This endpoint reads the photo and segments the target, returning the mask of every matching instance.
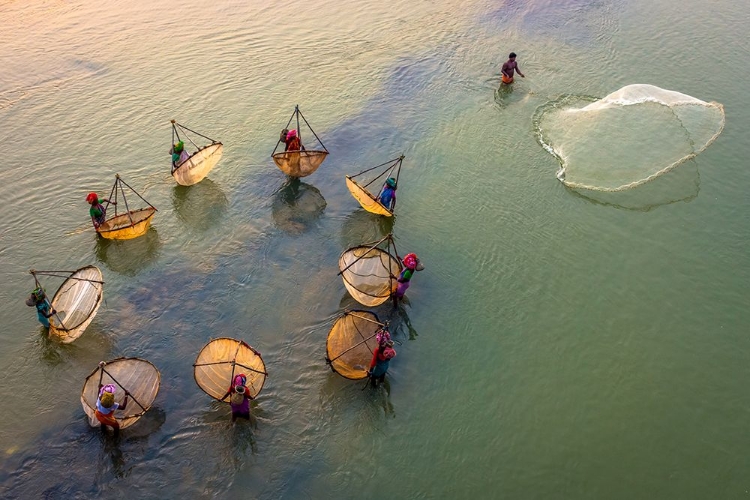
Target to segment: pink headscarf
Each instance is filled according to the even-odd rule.
[[[233,387],[234,386],[245,386],[247,380],[245,374],[239,374],[234,377]]]
[[[382,346],[383,345],[389,342],[391,342],[391,338],[390,333],[387,331],[389,330],[381,329],[376,333],[376,340],[378,344]]]
[[[415,253],[409,253],[403,258],[403,262],[404,266],[411,270],[417,269],[416,268],[419,262],[419,260]]]
[[[102,387],[99,392],[99,397],[101,397],[104,392],[109,392],[113,394],[116,392],[116,386],[113,384],[107,384]]]
[[[291,129],[287,134],[286,139],[287,141],[297,136],[297,132],[296,129]]]

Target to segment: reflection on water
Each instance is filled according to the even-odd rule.
[[[199,183],[191,186],[175,185],[172,191],[172,201],[175,211],[181,220],[193,229],[202,232],[214,226],[218,225],[225,216],[228,205],[228,200],[222,188],[211,179],[207,178]]]
[[[574,194],[597,204],[628,210],[646,212],[664,206],[680,202],[690,202],[698,196],[700,189],[700,176],[696,160],[691,160],[649,182],[628,190],[617,192],[607,192],[567,188]]]
[[[347,215],[343,222],[341,232],[341,237],[342,249],[377,241],[393,231],[396,216],[391,217],[387,217],[371,213],[361,208],[359,208]]]
[[[39,359],[49,366],[65,365],[70,362],[85,363],[81,366],[88,366],[94,358],[96,363],[111,353],[113,348],[113,339],[111,335],[107,335],[97,322],[96,317],[80,337],[74,342],[65,345],[55,338],[51,338],[46,328],[40,328],[40,334],[36,342],[39,350]]]
[[[117,273],[128,276],[135,276],[157,259],[161,245],[156,229],[152,226],[143,236],[128,240],[116,240],[97,237],[96,246],[96,258],[111,270]]]
[[[315,226],[316,221],[320,218],[326,207],[326,202],[319,190],[315,187],[298,179],[290,178],[279,189],[276,193],[272,205],[272,216],[276,227],[290,234],[300,234]]]

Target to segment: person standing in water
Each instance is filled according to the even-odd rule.
[[[391,177],[387,179],[383,188],[382,192],[379,197],[379,202],[387,209],[392,212],[395,206],[396,200],[396,179]]]
[[[44,290],[40,286],[33,291],[26,301],[26,304],[31,307],[36,307],[39,321],[45,328],[50,328],[50,323],[49,318],[56,314],[55,309],[51,307]]]
[[[99,396],[96,403],[95,417],[100,422],[102,431],[105,432],[107,427],[112,427],[114,431],[114,435],[118,436],[120,428],[119,422],[115,419],[115,410],[126,410],[128,400],[129,392],[125,390],[125,396],[122,405],[114,401],[117,388],[114,384],[100,385],[99,386]]]
[[[420,271],[424,269],[424,267],[418,257],[413,253],[409,253],[404,257],[402,261],[404,268],[397,278],[398,285],[393,297],[394,308],[398,306],[398,299],[402,299],[410,285],[410,281],[413,275],[416,271]]]
[[[251,413],[250,402],[253,399],[247,386],[247,379],[246,374],[242,373],[235,376],[227,394],[230,398],[230,404],[232,415],[231,422],[235,422],[237,418],[243,418],[249,420],[253,427],[257,429],[257,423],[254,417]]]
[[[518,72],[521,77],[525,78],[525,75],[521,71],[516,61],[516,55],[513,51],[509,55],[509,59],[502,66],[502,83],[507,85],[513,83],[514,79],[514,71]]]
[[[98,230],[99,226],[106,221],[106,208],[102,204],[103,201],[111,204],[116,205],[116,202],[105,199],[99,199],[97,193],[92,192],[87,195],[86,200],[91,206],[90,209],[90,214],[93,226]]]
[[[378,345],[375,350],[368,371],[368,376],[373,387],[377,387],[377,385],[383,383],[389,367],[390,360],[396,356],[396,352],[393,348],[393,342],[389,332],[384,326],[376,334],[376,340]]]
[[[291,129],[287,134],[285,145],[285,151],[295,151],[304,150],[304,147],[302,147],[301,142],[296,129]]]

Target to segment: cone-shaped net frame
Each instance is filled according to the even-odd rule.
[[[339,270],[346,288],[354,299],[365,306],[372,307],[379,305],[389,299],[398,287],[397,277],[401,271],[402,265],[399,259],[394,255],[383,249],[369,245],[362,245],[344,250],[339,259]]]
[[[101,271],[96,266],[86,266],[72,273],[70,277],[65,280],[56,292],[51,301],[51,306],[58,312],[49,318],[50,322],[50,336],[55,337],[64,343],[69,343],[80,337],[94,318],[103,299],[103,277]]]
[[[132,425],[151,407],[160,387],[160,372],[153,364],[145,360],[137,358],[118,358],[108,362],[102,367],[98,367],[86,378],[81,395],[81,401],[84,411],[89,418],[90,425],[96,427],[101,425],[94,414],[99,393],[99,385],[114,384],[117,388],[115,395],[115,402],[122,405],[126,389],[130,394],[129,400],[125,410],[115,410],[115,417],[122,429]]]
[[[335,322],[328,335],[326,344],[327,354],[327,361],[335,372],[346,378],[354,380],[364,379],[367,375],[368,370],[374,351],[377,347],[376,332],[384,325],[378,321],[377,315],[371,312],[355,310],[346,312]]]
[[[210,396],[220,401],[229,402],[229,396],[228,392],[235,376],[242,373],[247,377],[246,385],[249,390],[249,395],[254,399],[261,391],[267,376],[265,365],[259,352],[243,341],[230,338],[219,338],[211,341],[202,348],[198,355],[194,364],[194,378],[199,387]]]

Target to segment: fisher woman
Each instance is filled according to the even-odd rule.
[[[122,405],[115,403],[114,399],[117,388],[114,384],[100,385],[99,386],[99,396],[96,403],[95,416],[101,424],[102,431],[106,431],[107,426],[112,427],[116,437],[119,433],[120,426],[113,413],[117,410],[125,410],[127,406],[129,393],[126,389],[125,396]]]
[[[393,297],[394,306],[397,306],[398,300],[402,298],[410,285],[410,281],[415,271],[420,271],[424,269],[424,267],[415,253],[409,253],[404,257],[402,261],[404,268],[397,279],[398,284],[397,289]]]
[[[90,210],[90,214],[94,228],[98,230],[99,226],[105,222],[106,218],[106,208],[102,204],[103,201],[115,205],[117,203],[106,199],[99,200],[98,195],[94,192],[87,194],[86,201],[91,205]]]
[[[285,142],[285,151],[298,151],[304,148],[302,146],[296,129],[292,129],[288,131]]]
[[[170,152],[172,159],[173,166],[176,167],[186,160],[191,156],[184,147],[184,142],[180,140],[170,149]]]
[[[393,348],[393,342],[387,327],[382,327],[376,334],[376,340],[378,345],[375,350],[368,371],[368,376],[373,387],[377,387],[378,383],[383,383],[389,367],[390,360],[396,356],[396,352]]]
[[[250,389],[246,386],[247,380],[246,374],[242,373],[235,376],[232,385],[229,389],[228,394],[230,397],[230,403],[232,414],[232,422],[235,422],[237,418],[243,418],[249,420],[254,427],[257,427],[255,419],[250,412],[250,401],[254,398],[250,397]]]
[[[396,179],[389,177],[386,181],[381,194],[379,198],[380,203],[387,209],[392,212],[396,202]]]
[[[43,288],[37,287],[29,296],[26,301],[27,306],[36,307],[39,322],[46,328],[50,327],[49,318],[56,314],[55,309],[51,307],[50,303]]]

